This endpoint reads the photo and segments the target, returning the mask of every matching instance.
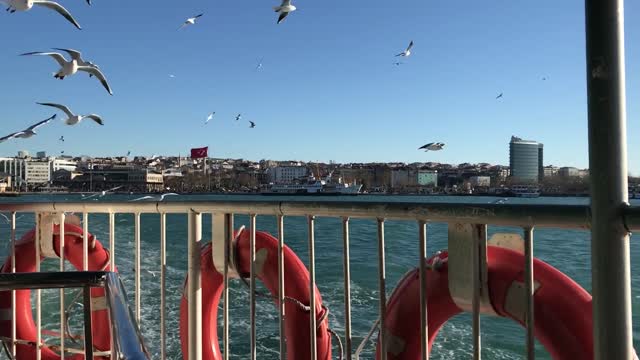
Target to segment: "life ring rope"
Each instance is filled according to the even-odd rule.
[[[299,309],[306,313],[311,313],[311,307],[305,304],[299,300],[289,296],[285,296],[283,300],[296,304]],[[327,332],[332,336],[338,341],[339,353],[339,359],[342,360],[343,358],[344,350],[342,342],[340,337],[334,330],[327,326]],[[316,328],[319,329],[324,321],[328,318],[329,312],[329,308],[325,304],[321,304],[322,312],[317,320],[317,324]],[[277,300],[277,297],[264,293],[254,290],[254,294],[259,297],[268,298],[272,300]],[[250,289],[250,286],[247,281],[246,278],[240,277],[241,281]]]

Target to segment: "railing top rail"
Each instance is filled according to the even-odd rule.
[[[591,220],[589,205],[500,204],[450,203],[355,201],[325,201],[311,200],[289,201],[266,200],[262,201],[229,200],[221,201],[207,201],[128,202],[44,202],[0,203],[0,212],[14,211],[19,212],[47,211],[54,212],[125,213],[183,213],[189,210],[206,213],[211,212],[243,214],[298,216],[312,215],[330,217],[376,218],[412,220],[422,220],[438,222],[454,222],[481,223],[510,226],[533,226],[590,229]],[[626,224],[629,230],[640,229],[640,208],[630,207],[621,210],[621,214],[627,215]]]
[[[33,273],[0,273],[0,291],[31,289],[47,289],[70,288],[81,288],[86,286],[95,287],[105,287],[106,272],[35,272]]]

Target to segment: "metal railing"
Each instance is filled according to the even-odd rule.
[[[88,272],[47,272],[25,273],[6,273],[0,274],[0,291],[12,291],[26,289],[58,289],[83,288],[84,342],[84,354],[86,358],[93,359],[94,354],[92,329],[92,311],[91,288],[98,287],[106,288],[106,303],[110,318],[111,334],[113,341],[111,355],[112,359],[129,360],[146,360],[150,359],[145,347],[142,336],[129,308],[126,294],[122,283],[116,273],[108,272]],[[20,340],[15,338],[15,331],[12,339],[3,339],[6,345],[9,341],[12,349],[10,354],[11,358],[16,359],[15,346]],[[36,343],[36,349],[40,350],[40,340],[41,332],[38,328],[39,339]]]
[[[63,220],[66,212],[82,213],[84,229],[90,228],[88,214],[108,213],[109,229],[109,247],[112,255],[116,246],[114,217],[119,214],[134,214],[134,241],[135,289],[134,314],[127,317],[126,324],[136,324],[140,318],[141,271],[140,256],[141,214],[160,214],[160,245],[161,253],[159,259],[161,292],[160,339],[153,339],[161,344],[160,359],[167,359],[166,302],[166,214],[186,214],[188,218],[188,283],[186,287],[188,303],[188,338],[189,360],[200,360],[202,356],[202,288],[200,282],[200,249],[203,243],[202,216],[209,213],[212,217],[211,228],[214,262],[219,273],[227,275],[236,272],[230,260],[233,243],[234,215],[248,215],[249,221],[251,271],[249,281],[251,289],[255,289],[255,253],[256,217],[273,216],[276,222],[278,239],[278,304],[284,304],[284,283],[283,249],[285,242],[284,222],[287,217],[306,216],[308,225],[310,309],[315,307],[315,222],[317,217],[332,217],[342,219],[344,292],[345,305],[344,318],[345,333],[344,338],[346,360],[354,357],[351,334],[350,243],[350,219],[357,218],[373,219],[377,220],[379,313],[380,329],[384,329],[387,287],[385,272],[385,224],[387,220],[415,220],[419,230],[415,237],[420,257],[420,279],[426,279],[427,222],[449,223],[450,274],[456,274],[462,286],[454,291],[462,302],[458,305],[473,314],[473,335],[474,359],[480,359],[480,313],[486,310],[486,277],[482,275],[486,268],[487,225],[513,226],[520,227],[525,241],[525,286],[527,297],[523,301],[526,305],[525,321],[527,333],[526,347],[529,360],[534,357],[533,304],[533,254],[534,228],[560,228],[589,230],[592,223],[590,206],[568,205],[463,204],[406,202],[402,203],[309,201],[282,202],[276,201],[190,201],[185,202],[136,203],[124,202],[22,203],[0,204],[0,212],[11,212],[14,221],[16,212],[34,212],[38,219],[55,212],[54,218]],[[229,337],[229,276],[224,276],[222,330],[223,359],[228,359],[231,352]],[[421,334],[422,359],[428,359],[427,346],[427,288],[422,280],[420,290],[421,314]],[[619,216],[628,231],[640,229],[640,207],[626,207],[620,209]],[[256,296],[250,291],[250,328],[251,358],[256,359]],[[285,359],[286,337],[284,330],[284,305],[278,307],[280,330],[280,357]],[[317,328],[314,317],[310,316],[311,349],[310,360],[315,358],[314,344]],[[385,344],[386,331],[380,330],[381,359],[386,359]],[[453,261],[455,256],[462,258],[470,254],[472,262]],[[83,238],[84,260],[86,265],[87,233]],[[118,325],[115,331],[133,332],[129,325],[123,329]],[[594,289],[593,298],[608,296]],[[121,334],[115,334],[114,339],[131,340]],[[109,259],[112,266],[117,264],[113,254]],[[12,235],[15,239],[15,223],[11,223]]]

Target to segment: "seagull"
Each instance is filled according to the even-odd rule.
[[[130,156],[131,155],[131,151],[128,151],[127,154],[127,156]]]
[[[172,74],[167,75],[171,78],[175,78],[176,76]]]
[[[197,19],[204,15],[203,13],[190,18],[189,18],[182,24],[178,30],[182,29],[185,27],[195,24],[196,20]]]
[[[57,48],[53,48],[53,50],[63,51],[69,54],[70,57],[77,62],[78,66],[83,66],[94,67],[98,69],[99,69],[99,66],[89,61],[85,61],[82,57],[82,53],[78,51],[73,49]],[[94,76],[90,73],[89,72],[89,77],[93,77]]]
[[[396,57],[400,56],[405,57],[409,57],[411,54],[411,50],[414,44],[413,41],[411,41],[407,48],[402,52],[396,55]]]
[[[542,80],[545,81],[549,78],[547,77],[542,77]]]
[[[61,136],[59,139],[59,141],[64,142],[65,141],[64,136]]]
[[[433,151],[437,151],[442,150],[445,145],[444,143],[436,142],[434,143],[430,143],[426,144],[419,148],[418,147],[419,150],[423,149],[426,151],[432,150]]]
[[[83,119],[87,118],[91,119],[100,125],[104,125],[102,118],[98,115],[94,114],[84,115],[77,115],[73,114],[69,108],[63,105],[58,104],[54,103],[38,103],[36,103],[40,105],[54,107],[64,112],[68,117],[65,121],[65,124],[70,125],[75,125],[81,122]],[[64,139],[61,140],[64,141]]]
[[[253,121],[249,121],[250,125],[250,128],[255,128],[256,125],[255,124]]]
[[[398,66],[404,64],[403,62],[394,62],[393,65]]]
[[[76,28],[81,30],[81,27],[68,11],[62,6],[56,2],[52,1],[44,0],[2,0],[1,2],[8,6],[6,10],[12,13],[19,11],[28,11],[32,9],[34,5],[42,6],[50,9],[55,11],[64,17],[76,27]]]
[[[55,114],[54,115],[29,127],[27,129],[17,132],[11,134],[0,138],[0,143],[10,139],[17,138],[29,138],[37,134],[36,133],[35,130],[39,127],[48,123],[57,117]]]
[[[0,215],[7,223],[11,223],[11,221],[9,217],[2,213],[0,213]],[[16,221],[24,216],[24,214],[19,216],[15,219]]]
[[[273,7],[274,11],[279,13],[279,17],[277,23],[278,24],[279,24],[288,16],[290,12],[292,12],[296,10],[295,6],[291,5],[291,0],[282,0],[281,6],[277,6]]]
[[[96,65],[88,66],[81,66],[75,58],[68,61],[60,53],[54,52],[30,52],[28,53],[21,54],[21,56],[51,56],[61,67],[59,71],[53,77],[62,80],[67,76],[73,75],[80,71],[86,72],[97,77],[110,95],[114,95],[104,75]]]
[[[157,271],[153,271],[146,269],[145,269],[147,273],[148,273],[154,277],[154,278],[156,277],[158,272]]]
[[[87,196],[84,194],[81,195],[81,197],[85,200],[96,197],[103,197],[110,193],[123,187],[124,186],[118,186],[111,189],[106,190]]]
[[[215,114],[215,112],[210,113],[207,117],[206,122],[205,120],[205,125],[209,123],[208,122],[212,120]]]
[[[239,121],[241,118],[242,117],[240,113],[236,116],[235,121]]]
[[[496,99],[499,99],[503,97],[503,93],[500,93],[497,97],[496,95]]]
[[[258,63],[255,70],[257,71],[262,69],[263,65],[262,63],[263,59],[264,58],[261,58]]]
[[[159,202],[163,201],[166,196],[176,196],[180,194],[172,193],[164,193],[166,194],[157,195],[153,196],[149,195],[139,198],[131,200],[132,201],[152,200],[158,201]]]

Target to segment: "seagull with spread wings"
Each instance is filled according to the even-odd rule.
[[[407,48],[402,52],[396,55],[396,57],[400,56],[405,57],[409,57],[411,54],[411,50],[415,42],[411,41]]]
[[[179,30],[180,30],[188,26],[193,25],[196,23],[196,20],[204,15],[203,13],[200,14],[195,16],[187,19],[178,29]]]
[[[86,72],[100,80],[101,83],[111,96],[113,93],[104,75],[96,64],[86,65],[89,63],[82,61],[83,66],[72,54],[71,60],[67,61],[63,55],[57,52],[31,52],[22,54],[20,56],[50,56],[60,65],[60,69],[55,73],[54,78],[62,80],[67,76],[75,75],[79,71]],[[77,54],[81,54],[78,51]]]
[[[59,109],[67,115],[67,119],[65,120],[65,124],[70,125],[75,125],[79,123],[83,120],[87,118],[92,120],[100,125],[104,125],[102,118],[98,115],[94,114],[82,115],[77,115],[72,112],[69,108],[63,105],[54,103],[42,103],[38,102],[37,104],[45,106],[53,107]]]
[[[432,142],[434,143],[429,143],[424,145],[417,149],[421,150],[423,149],[426,151],[430,151],[428,150],[434,151],[438,151],[443,149],[445,145],[444,143],[436,142]]]
[[[76,28],[81,30],[81,27],[78,23],[66,9],[61,5],[56,2],[52,1],[44,0],[0,0],[0,2],[8,6],[6,10],[11,13],[15,13],[16,11],[20,11],[25,12],[31,10],[34,6],[38,6],[45,7],[54,11],[63,16],[67,20],[75,26]]]
[[[276,6],[273,8],[279,15],[278,19],[277,24],[279,24],[292,12],[296,10],[296,7],[291,4],[291,0],[282,0],[282,2],[280,6]]]
[[[31,126],[24,130],[10,134],[6,136],[0,138],[0,143],[10,139],[17,138],[29,138],[36,135],[36,129],[48,123],[57,117],[55,114],[54,115]]]
[[[164,201],[165,197],[168,196],[177,196],[180,194],[172,193],[164,193],[166,194],[156,195],[149,195],[138,198],[131,200],[132,201],[152,200],[159,202]]]

